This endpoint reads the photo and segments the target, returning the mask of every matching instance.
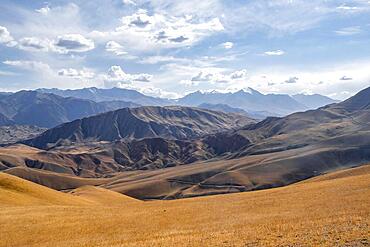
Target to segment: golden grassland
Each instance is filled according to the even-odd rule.
[[[100,188],[84,187],[76,190],[71,194],[65,194],[42,187],[25,181],[22,186],[15,182],[16,186],[0,185],[0,246],[158,246],[368,246],[370,233],[370,165],[346,171],[325,175],[318,179],[311,179],[306,182],[269,190],[167,201],[155,201],[141,202]],[[4,191],[12,191],[18,195],[12,206],[10,200],[6,201],[7,195],[3,196]],[[24,186],[33,191],[38,189],[43,192],[32,194],[36,201],[29,200],[29,192],[21,191]],[[54,201],[55,195],[65,196],[64,201]],[[22,204],[22,193],[27,195]],[[7,174],[8,179],[15,178]]]

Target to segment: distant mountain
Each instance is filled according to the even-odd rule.
[[[292,96],[285,94],[263,94],[251,88],[250,88],[233,93],[222,93],[214,91],[214,92],[203,93],[199,91],[189,94],[184,97],[177,100],[178,105],[196,106],[204,104],[219,105],[227,105],[233,108],[238,108],[243,110],[250,114],[255,114],[261,118],[269,116],[282,116],[290,114],[294,112],[315,109],[322,106],[337,102],[325,96],[316,94],[314,95],[305,95],[301,94]]]
[[[298,102],[288,95],[280,94],[269,94],[265,95],[253,89],[249,88],[246,90],[241,90],[234,93],[221,93],[219,92],[203,93],[199,91],[189,94],[184,97],[177,100],[177,104],[184,105],[192,106],[196,106],[204,103],[211,104],[225,104],[231,107],[236,108],[240,108],[248,112],[253,112],[260,111],[267,112],[268,115],[273,116],[277,116],[286,115],[293,112],[298,111],[304,110],[307,108]]]
[[[202,108],[216,111],[220,111],[228,113],[232,113],[241,114],[249,117],[254,119],[261,120],[269,116],[269,113],[260,111],[261,112],[255,111],[250,111],[248,112],[244,110],[239,108],[235,108],[230,106],[226,104],[212,104],[204,103],[197,106],[200,108]]]
[[[225,152],[230,151],[230,145],[225,145],[226,140],[234,145],[234,150],[244,150],[236,155],[241,156],[254,154],[275,152],[289,149],[293,149],[306,146],[338,136],[358,134],[357,131],[366,131],[370,130],[370,87],[363,90],[354,96],[342,102],[325,106],[315,110],[294,113],[284,117],[270,117],[258,123],[249,125],[239,129],[207,136],[204,141],[210,145],[218,148],[222,147]]]
[[[221,111],[227,113],[235,113],[245,115],[246,115],[247,117],[248,113],[242,109],[238,108],[230,107],[229,105],[225,104],[213,104],[203,103],[198,106],[200,108],[202,108],[217,111]]]
[[[52,94],[41,93],[36,91],[21,91],[8,95],[0,100],[0,125],[10,125],[14,124],[23,125],[31,125],[48,128],[56,126],[62,123],[68,122],[77,119],[116,109],[125,107],[138,106],[138,105],[128,102],[119,101],[98,103],[88,100],[73,98],[66,98]]]
[[[196,138],[206,134],[240,127],[253,122],[250,118],[236,114],[229,114],[195,108],[175,106],[169,107],[153,107],[125,108],[86,118],[76,120],[56,127],[45,132],[39,136],[23,143],[40,148],[47,148],[53,146],[90,141],[114,141],[124,139],[136,139],[152,137],[161,137],[169,139],[187,139]]]
[[[46,93],[50,93],[64,97],[71,97],[90,100],[98,102],[107,101],[127,101],[135,103],[140,105],[147,106],[151,105],[156,106],[161,106],[170,104],[169,100],[147,96],[134,90],[118,88],[102,89],[91,87],[92,88],[75,89],[71,89],[63,90],[54,88],[52,89],[47,89],[43,88],[41,89],[37,89],[38,92]]]
[[[307,95],[305,94],[296,94],[291,96],[295,100],[310,109],[316,109],[318,108],[329,104],[338,103],[339,101],[331,99],[329,97],[318,94]]]

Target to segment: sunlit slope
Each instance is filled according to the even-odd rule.
[[[0,206],[29,206],[52,205],[87,205],[91,204],[89,201],[67,194],[53,190],[48,188],[11,175],[3,173],[0,173]]]
[[[3,207],[0,213],[0,223],[3,235],[0,246],[146,246],[367,246],[369,242],[370,208],[370,175],[368,165],[318,177],[316,181],[308,180],[304,182],[279,188],[259,191],[202,197],[168,201],[150,201],[109,207],[96,205],[75,207],[68,206],[10,207]],[[83,198],[95,198],[96,188],[84,187],[78,190]],[[92,193],[92,197],[85,195]]]
[[[107,206],[121,206],[129,204],[142,203],[141,201],[107,189],[91,186],[85,186],[72,190],[70,193],[71,194],[95,203],[95,204]]]

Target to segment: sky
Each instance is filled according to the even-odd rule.
[[[0,91],[14,91],[41,88],[78,88],[89,87],[108,88],[117,87],[134,89],[148,95],[169,98],[177,98],[198,90],[207,91],[233,92],[250,87],[263,93],[306,94],[318,93],[340,100],[347,98],[364,88],[370,86],[370,0],[341,1],[337,0],[190,0],[183,1],[163,0],[80,0],[70,1],[62,0],[40,1],[18,0],[0,0]]]

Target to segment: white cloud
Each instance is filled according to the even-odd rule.
[[[229,49],[233,48],[234,44],[234,43],[229,41],[221,44],[225,49]]]
[[[132,50],[147,50],[159,48],[166,48],[190,46],[199,41],[217,32],[223,31],[224,28],[218,17],[205,20],[201,20],[189,15],[179,17],[166,14],[157,13],[151,14],[146,10],[140,9],[132,15],[123,16],[121,19],[121,25],[114,30],[106,32],[96,31],[91,32],[91,36],[101,40],[111,40],[113,39],[131,49]]]
[[[298,83],[296,82],[300,79],[298,77],[294,76],[295,77],[290,77],[289,79],[284,81],[284,83],[291,84]]]
[[[62,69],[58,71],[58,75],[61,76],[70,77],[78,79],[90,79],[94,78],[95,74],[93,71],[85,69],[79,70],[71,68],[67,68],[69,69]]]
[[[36,71],[48,71],[50,70],[50,66],[49,65],[39,61],[23,60],[7,60],[3,62],[4,64],[20,68],[21,69]]]
[[[17,47],[22,50],[33,51],[54,52],[64,54],[75,52],[85,52],[91,50],[95,48],[95,43],[91,40],[86,38],[80,34],[67,34],[65,35],[59,36],[54,40],[49,40],[48,38],[28,37],[21,38],[17,43]],[[119,53],[117,46],[115,52]]]
[[[175,56],[146,56],[148,57],[143,57],[141,60],[137,61],[142,64],[154,64],[172,62],[186,62],[190,61],[190,59],[174,57]]]
[[[131,5],[136,6],[136,2],[132,0],[122,0],[123,4],[127,5]]]
[[[39,9],[36,9],[35,11],[43,15],[47,15],[50,11],[50,10],[49,6],[46,6]]]
[[[32,51],[48,51],[52,49],[52,45],[53,46],[51,41],[47,39],[40,39],[36,37],[23,37],[25,38],[21,38],[18,42],[18,46],[20,49]]]
[[[247,77],[247,73],[246,69],[242,69],[244,70],[235,71],[230,74],[230,78],[233,79],[240,79],[245,78]]]
[[[353,26],[351,27],[346,27],[335,31],[336,34],[342,36],[347,36],[354,35],[358,34],[362,32],[362,30],[360,26]]]
[[[64,35],[58,36],[57,40],[55,41],[54,46],[58,52],[62,53],[79,52],[84,52],[89,51],[95,48],[95,45],[93,40],[85,38],[83,35],[79,34],[68,34]]]
[[[286,53],[282,50],[275,50],[273,51],[268,51],[264,52],[265,55],[270,56],[280,56],[285,54]]]
[[[343,4],[339,6],[338,5],[337,9],[342,10],[357,10],[360,8],[356,6],[348,6],[345,4]]]
[[[110,41],[108,42],[107,42],[105,47],[106,51],[111,52],[118,56],[126,55],[127,53],[128,52],[124,51],[124,47],[118,43],[114,41]]]
[[[148,74],[138,74],[136,75],[132,75],[134,81],[149,82],[150,82],[153,76]]]
[[[179,98],[181,96],[178,94],[173,92],[169,92],[159,88],[151,87],[143,87],[141,88],[137,88],[135,89],[142,93],[146,95],[157,97],[173,99]]]
[[[13,37],[10,34],[6,27],[0,26],[0,44],[5,44],[7,46],[11,47],[16,45],[16,42],[15,42]]]
[[[119,86],[121,86],[125,84],[130,84],[134,81],[143,82],[147,82],[151,81],[152,77],[152,75],[146,74],[145,73],[141,74],[129,74],[123,71],[121,67],[117,65],[115,65],[110,67],[107,74],[103,76],[105,82],[104,82],[106,87]]]
[[[336,8],[339,12],[351,14],[368,11],[370,10],[370,3],[365,0],[361,0],[357,1],[352,1],[354,2],[350,5],[349,5],[345,3],[338,6]]]
[[[209,81],[213,80],[214,74],[205,72],[203,71],[200,72],[195,76],[191,78],[191,81],[197,81],[195,82],[204,81]]]
[[[198,75],[193,76],[190,81],[193,82],[200,82],[221,83],[229,83],[235,80],[245,79],[247,76],[247,72],[245,69],[233,72],[228,74],[222,73],[215,71],[205,69],[201,71],[197,74]],[[196,85],[196,83],[187,83],[184,80],[183,84],[188,85]]]

